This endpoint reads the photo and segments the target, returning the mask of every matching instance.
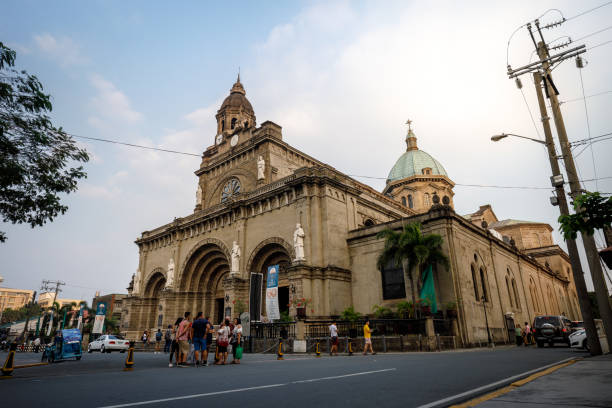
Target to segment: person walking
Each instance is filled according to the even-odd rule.
[[[178,367],[180,360],[180,355],[178,341],[176,336],[179,326],[183,319],[182,317],[179,317],[172,328],[171,335],[171,341],[169,361],[169,367],[173,367],[172,360],[175,355],[175,363]]]
[[[515,337],[516,345],[520,347],[523,342],[522,331],[520,325],[517,324],[515,327]]]
[[[223,321],[220,326],[217,332],[217,348],[219,356],[219,361],[214,364],[221,365],[225,365],[227,358],[227,348],[229,344],[229,328],[225,321]]]
[[[372,354],[374,355],[377,353],[373,351],[371,339],[371,330],[369,326],[370,322],[367,318],[364,327],[363,325],[364,339],[364,350],[363,355],[366,355],[369,348]]]
[[[330,335],[331,348],[330,351],[330,356],[335,355],[337,356],[338,340],[338,332],[335,320],[329,327]]]
[[[192,343],[194,347],[194,364],[196,367],[200,364],[205,365],[205,361],[208,361],[204,357],[206,350],[206,339],[207,331],[209,327],[208,321],[203,318],[203,313],[198,311],[196,318],[192,324]],[[202,362],[200,362],[200,357],[202,358]]]
[[[240,364],[240,360],[242,357],[242,331],[241,320],[235,317],[233,325],[234,327],[232,331],[232,352],[233,358],[231,364]]]
[[[164,353],[169,353],[171,344],[172,342],[172,325],[168,325],[164,335],[165,344],[164,345]]]
[[[524,324],[524,340],[525,346],[529,346],[527,345],[531,344],[531,329],[527,321]]]
[[[203,360],[206,366],[208,365],[208,362],[207,362],[210,349],[212,345],[213,335],[214,331],[214,327],[211,321],[209,316],[204,317],[208,322],[209,324],[206,336],[206,350],[204,356],[205,356]]]
[[[191,329],[190,312],[184,312],[184,318],[179,325],[177,334],[177,338],[179,346],[179,361],[177,365],[181,367],[187,366],[186,360],[190,350]]]
[[[158,328],[157,332],[155,334],[155,350],[154,354],[159,354],[160,346],[161,346],[162,334],[161,329]]]
[[[148,330],[145,330],[143,333],[142,337],[141,335],[141,341],[143,342],[143,346],[145,350],[146,350],[148,342],[149,335],[148,334]]]

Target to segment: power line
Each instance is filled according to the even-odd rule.
[[[560,104],[568,103],[578,101],[580,101],[586,98],[588,99],[589,98],[599,96],[606,94],[612,93],[612,90],[607,90],[609,91],[605,91],[594,94],[588,95],[585,97],[581,97],[568,100],[564,101],[560,101]]]
[[[144,149],[179,154],[198,157],[201,157],[201,155],[197,154],[172,150],[141,145],[129,143],[106,139],[91,137],[77,135],[68,133],[68,135],[78,138],[90,140],[100,141],[102,142],[115,144],[122,145]]]
[[[608,30],[612,29],[612,26],[607,26],[609,27],[604,28],[586,35],[577,39],[572,41],[573,42],[577,42],[590,37],[592,36]]]
[[[587,10],[569,18],[565,19],[565,22],[569,21],[582,16],[598,9],[608,5],[612,4],[612,1],[609,1],[605,3],[591,9]]]
[[[591,133],[591,129],[586,99],[585,94],[583,78],[582,74],[582,70],[580,67],[578,70],[579,72],[581,87],[583,95],[586,122],[587,126],[589,145],[591,148],[591,152],[593,169],[595,178],[597,178],[597,172],[595,163],[595,159],[592,141]],[[598,183],[599,182],[595,181],[596,190],[598,190]],[[579,58],[581,57],[576,57]]]
[[[586,51],[594,49],[607,44],[612,43],[612,40],[607,40],[609,41],[606,41],[602,43],[595,45],[586,49],[588,50]]]

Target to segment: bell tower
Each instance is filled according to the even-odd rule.
[[[252,107],[246,96],[246,92],[240,80],[240,75],[239,73],[237,79],[230,91],[230,95],[226,97],[216,115],[217,123],[217,135],[225,134],[229,135],[241,130],[247,129],[256,126],[256,118]]]

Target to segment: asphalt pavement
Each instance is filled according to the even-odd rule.
[[[286,355],[285,360],[279,361],[272,354],[245,354],[241,365],[213,366],[193,368],[168,367],[167,354],[135,353],[134,371],[123,372],[125,354],[85,354],[81,361],[66,361],[44,366],[16,369],[12,379],[0,381],[0,393],[6,406],[35,407],[127,407],[131,406],[174,407],[189,405],[269,407],[270,405],[300,407],[349,405],[353,407],[378,406],[395,407],[446,406],[453,402],[467,399],[471,393],[483,393],[536,369],[586,354],[561,347],[539,349],[510,347],[493,349],[477,349],[449,352],[413,353],[392,353],[364,356],[360,355],[316,358],[312,355]],[[39,361],[40,355],[17,354],[16,364],[24,364],[29,359]],[[7,353],[0,353],[0,358],[4,359]]]

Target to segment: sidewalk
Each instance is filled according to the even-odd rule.
[[[511,391],[477,405],[478,408],[508,408],[512,407],[531,408],[537,408],[557,406],[586,407],[612,407],[612,354],[601,356],[589,357],[555,371],[550,374],[542,376],[521,386],[513,387]]]

